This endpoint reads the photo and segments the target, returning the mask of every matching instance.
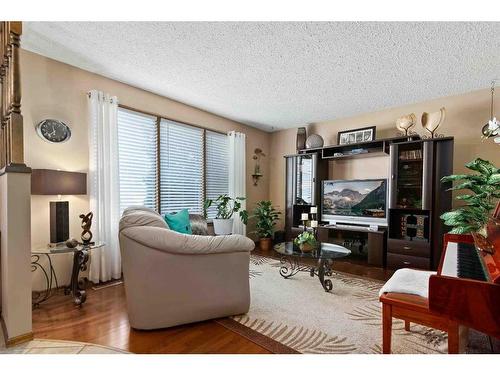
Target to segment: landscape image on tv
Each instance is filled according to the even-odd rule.
[[[349,181],[345,180],[327,181],[323,181],[323,214],[330,215],[355,216],[367,217],[384,218],[386,214],[386,179],[379,179],[377,180],[355,180]]]

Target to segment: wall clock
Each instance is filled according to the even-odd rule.
[[[71,136],[71,130],[68,125],[63,122],[59,120],[47,119],[40,122],[36,127],[37,134],[43,139],[48,142],[53,143],[63,143],[69,140]]]

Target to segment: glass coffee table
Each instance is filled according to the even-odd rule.
[[[322,286],[326,292],[330,292],[333,287],[332,281],[324,278],[332,275],[331,265],[334,259],[344,258],[350,255],[351,251],[339,245],[328,243],[318,243],[316,248],[309,252],[302,252],[299,247],[292,242],[283,242],[274,246],[274,250],[281,255],[281,266],[279,272],[282,277],[287,279],[295,275],[299,272],[308,272],[311,277],[317,276]],[[301,264],[301,260],[305,260],[310,259],[317,260],[317,266],[309,266]]]

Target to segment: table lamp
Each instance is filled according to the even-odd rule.
[[[60,200],[62,195],[83,195],[87,194],[87,190],[86,173],[62,171],[58,170],[42,169],[33,169],[31,177],[31,195],[58,195]],[[69,239],[69,201],[50,201],[50,243],[55,244],[63,242]]]

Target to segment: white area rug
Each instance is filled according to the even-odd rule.
[[[316,276],[312,277],[306,272],[300,272],[287,280],[279,275],[280,262],[273,259],[252,255],[250,268],[251,304],[249,314],[233,317],[237,321],[252,329],[302,353],[380,353],[382,341],[381,306],[378,300],[378,292],[383,283],[378,281],[365,279],[342,273],[334,273],[330,278],[333,283],[333,290],[329,293],[325,292]],[[394,319],[393,326],[392,349],[394,353],[447,353],[447,338],[446,333],[411,323],[411,332],[405,332],[403,321]]]

